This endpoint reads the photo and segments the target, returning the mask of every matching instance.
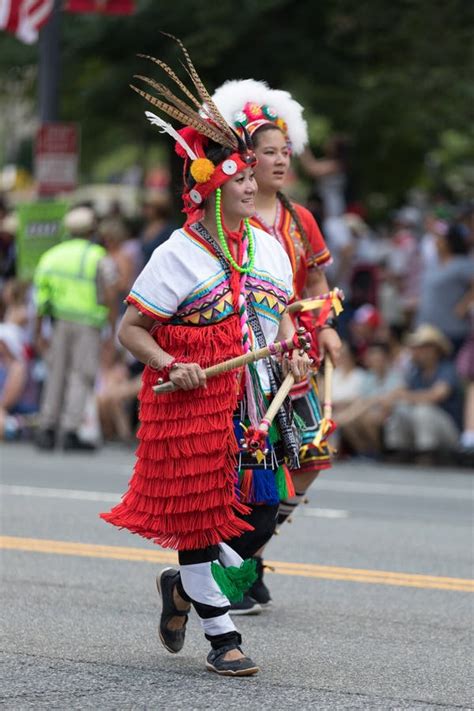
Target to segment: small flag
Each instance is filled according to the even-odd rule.
[[[26,44],[34,44],[38,39],[38,34],[41,27],[47,22],[53,9],[54,4],[54,0],[0,0],[0,30],[4,30],[15,35],[18,39]]]

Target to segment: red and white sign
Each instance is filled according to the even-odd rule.
[[[21,41],[27,44],[31,44],[37,41],[39,30],[48,19],[53,9],[54,0],[0,0],[0,30],[4,30],[13,34]]]
[[[46,123],[39,128],[36,136],[35,153],[35,176],[38,186],[38,195],[43,196],[49,196],[74,190],[77,185],[79,149],[79,133],[77,125],[72,123]]]

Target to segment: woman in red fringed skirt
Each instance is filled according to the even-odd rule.
[[[265,362],[207,379],[202,369],[258,347],[249,312],[257,319],[259,338],[269,343],[278,338],[291,338],[295,330],[285,310],[292,293],[292,269],[286,253],[273,237],[249,225],[248,220],[255,210],[254,155],[249,141],[239,139],[209,101],[208,96],[186,54],[201,100],[205,102],[201,115],[189,106],[185,114],[173,108],[179,102],[169,89],[164,95],[169,104],[139,90],[144,97],[187,126],[178,133],[156,115],[147,112],[150,121],[177,139],[176,150],[185,159],[183,197],[188,218],[186,225],[157,248],[127,297],[128,307],[118,332],[122,344],[146,365],[140,395],[140,423],[136,465],[123,501],[101,517],[111,524],[178,551],[180,570],[163,570],[157,581],[163,604],[160,626],[160,640],[171,653],[182,649],[188,610],[193,604],[211,648],[205,666],[222,675],[245,676],[258,672],[256,664],[240,650],[241,638],[229,614],[230,600],[240,599],[255,579],[255,561],[243,561],[242,556],[255,553],[273,531],[278,503],[252,509],[242,501],[238,486],[238,446],[232,417],[239,406],[241,419],[254,418],[270,389],[270,375]],[[288,365],[297,378],[306,376],[309,364],[307,355],[294,350]],[[159,379],[172,381],[179,389],[167,395],[156,395],[152,389]],[[274,451],[257,475],[266,482],[278,465]]]

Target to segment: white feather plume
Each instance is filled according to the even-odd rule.
[[[261,106],[267,105],[275,109],[277,115],[287,123],[288,129],[288,135],[291,142],[293,151],[297,154],[301,153],[308,142],[307,124],[303,117],[303,108],[298,102],[294,100],[289,92],[280,90],[273,90],[264,82],[251,79],[244,80],[229,80],[217,89],[212,98],[227,122],[233,125],[235,114],[243,109],[244,105],[248,102],[256,103]]]
[[[196,160],[197,155],[179,133],[175,130],[171,124],[163,120],[151,111],[145,111],[145,114],[151,124],[155,125],[159,128],[161,133],[166,133],[173,137],[183,148],[191,160]]]

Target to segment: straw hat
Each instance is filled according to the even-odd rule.
[[[411,334],[407,335],[406,344],[411,347],[416,347],[426,345],[436,345],[445,356],[449,356],[452,350],[452,346],[450,342],[438,328],[428,324],[422,324]]]

